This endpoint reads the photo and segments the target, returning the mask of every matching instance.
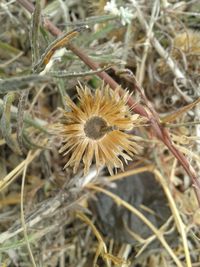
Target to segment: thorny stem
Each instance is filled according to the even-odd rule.
[[[197,176],[194,169],[189,163],[185,156],[175,147],[170,138],[168,130],[160,123],[159,116],[152,106],[149,106],[149,102],[146,98],[142,90],[138,84],[133,84],[133,80],[132,83],[135,90],[139,90],[144,100],[149,112],[146,111],[143,106],[135,102],[130,96],[128,104],[133,107],[133,111],[143,116],[148,118],[157,136],[168,148],[172,153],[178,160],[183,167],[190,178],[191,178],[196,195],[200,207],[200,181]],[[87,65],[94,70],[98,69],[99,65],[91,59],[81,50],[70,43],[66,46],[75,54]],[[96,74],[107,83],[114,91],[120,85],[114,81],[106,72],[101,72]],[[44,20],[44,25],[54,36],[58,36],[63,33],[52,23],[47,19]],[[31,13],[34,11],[34,7],[31,3],[26,0],[17,0],[21,5]],[[119,94],[123,94],[123,90],[121,90]]]

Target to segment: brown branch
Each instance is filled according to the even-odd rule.
[[[196,195],[200,207],[200,181],[197,176],[193,168],[189,163],[185,156],[175,147],[170,138],[168,130],[160,123],[159,116],[147,99],[143,91],[134,79],[134,82],[132,76],[132,82],[134,89],[139,91],[141,94],[149,111],[148,113],[141,104],[136,103],[133,98],[130,98],[128,104],[133,107],[134,112],[139,114],[148,118],[152,128],[153,128],[157,136],[168,148],[172,153],[178,160],[183,167],[190,178],[191,178]],[[87,65],[93,70],[97,70],[99,67],[99,65],[91,59],[80,49],[70,43],[66,46],[75,54]],[[120,85],[114,81],[106,72],[101,72],[96,74],[103,80],[110,85],[110,87],[114,90]],[[44,19],[44,27],[48,29],[50,33],[51,33],[55,36],[61,35],[62,33],[56,26],[47,19]],[[31,13],[34,11],[34,7],[29,1],[25,0],[18,0],[19,3],[27,10]],[[123,90],[121,90],[120,94],[123,94]]]
[[[163,126],[164,125],[160,123],[159,115],[158,114],[153,107],[146,97],[144,93],[144,91],[139,85],[133,75],[128,74],[127,76],[125,73],[124,78],[127,80],[134,86],[134,89],[138,91],[142,97],[144,101],[150,112],[149,114],[148,112],[148,118],[151,123],[152,128],[153,128],[157,135],[163,142],[177,159],[181,164],[191,179],[196,195],[199,205],[200,207],[200,180],[197,176],[194,169],[183,154],[178,150],[172,142],[169,133],[168,129]]]
[[[99,65],[88,57],[82,50],[69,43],[68,42],[67,47],[69,49],[81,59],[85,64],[91,68],[91,69],[96,70],[99,68]],[[104,71],[97,73],[97,75],[108,84],[114,91],[118,86],[119,88],[119,84],[114,80]],[[44,21],[44,25],[43,25],[52,35],[57,36],[58,36],[64,33],[63,32],[55,26],[52,22],[45,18]],[[143,116],[147,117],[147,113],[143,107],[139,104],[135,102],[131,97],[128,104],[133,107],[134,112],[141,114]],[[18,0],[19,3],[27,10],[31,13],[33,13],[34,9],[34,5],[33,5],[27,0]],[[123,90],[121,90],[120,94],[124,94]]]

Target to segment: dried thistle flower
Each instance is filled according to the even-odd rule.
[[[127,160],[132,160],[133,155],[138,153],[138,151],[142,148],[136,143],[140,138],[124,132],[132,129],[134,125],[137,126],[144,120],[136,114],[131,114],[131,109],[126,105],[130,94],[126,92],[123,97],[119,97],[117,89],[114,93],[109,86],[104,85],[93,93],[91,91],[87,86],[83,88],[80,84],[77,88],[79,104],[77,105],[68,97],[66,98],[67,104],[72,111],[63,111],[63,122],[56,126],[59,133],[63,138],[63,145],[59,152],[64,154],[65,157],[68,153],[71,153],[69,160],[65,166],[65,168],[69,166],[73,167],[74,174],[83,160],[84,168],[84,174],[87,174],[90,166],[91,166],[93,158],[95,159],[97,170],[102,166],[106,165],[111,175],[113,174],[113,168],[118,169],[116,168],[124,169],[122,161],[119,157],[123,158],[127,165]]]

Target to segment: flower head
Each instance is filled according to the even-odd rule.
[[[113,15],[120,17],[122,25],[125,26],[126,24],[130,24],[134,16],[131,10],[127,7],[120,6],[119,8],[117,7],[116,0],[111,0],[105,3],[107,4],[104,7],[104,11],[108,12]]]
[[[105,6],[104,9],[104,11],[110,12],[112,14],[118,16],[120,15],[119,10],[116,4],[115,0],[110,0],[112,1],[108,1]]]
[[[70,157],[65,167],[72,166],[74,174],[77,170],[82,160],[84,167],[84,173],[87,174],[94,158],[97,169],[101,166],[106,165],[110,173],[113,174],[113,168],[117,169],[118,168],[123,169],[122,157],[127,164],[127,160],[132,160],[133,155],[138,153],[140,147],[136,142],[138,141],[139,137],[131,135],[125,132],[132,129],[134,125],[140,124],[142,119],[136,114],[132,115],[127,103],[129,96],[128,92],[125,93],[123,97],[119,97],[118,90],[112,91],[109,86],[104,85],[93,93],[91,91],[87,86],[83,87],[80,84],[77,88],[79,104],[77,106],[69,97],[65,98],[70,109],[69,112],[63,110],[63,121],[56,127],[63,139],[63,145],[59,151],[65,156],[70,153]]]

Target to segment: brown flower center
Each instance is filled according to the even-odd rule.
[[[113,130],[113,127],[107,125],[107,123],[103,118],[96,116],[95,116],[91,118],[85,123],[84,129],[85,133],[88,138],[96,140],[101,138],[107,133]]]

